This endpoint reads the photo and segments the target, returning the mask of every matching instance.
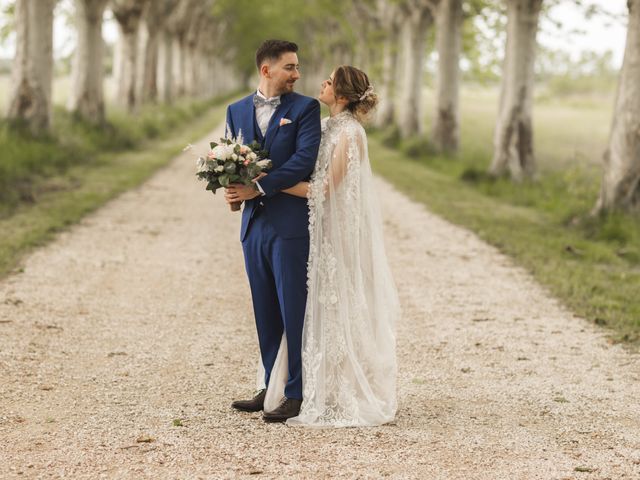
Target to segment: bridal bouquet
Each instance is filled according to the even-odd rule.
[[[233,183],[241,183],[247,185],[251,185],[253,179],[265,170],[271,168],[272,164],[271,160],[267,159],[268,152],[260,149],[260,145],[256,142],[246,145],[241,142],[222,138],[219,143],[210,142],[211,149],[205,157],[199,157],[197,163],[197,178],[208,181],[206,189],[215,194],[218,188],[226,187]],[[241,202],[235,202],[230,205],[232,211],[240,210]]]

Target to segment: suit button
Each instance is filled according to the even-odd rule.
[[[264,206],[264,204],[261,200],[259,203],[260,206]]]

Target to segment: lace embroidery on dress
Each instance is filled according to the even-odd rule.
[[[323,134],[317,163],[311,180],[308,197],[310,213],[310,252],[308,264],[308,296],[303,337],[303,405],[299,416],[287,422],[294,425],[339,426],[381,425],[394,419],[396,407],[395,323],[399,310],[396,290],[387,264],[382,235],[382,222],[374,192],[364,129],[351,113],[344,112],[323,122]]]

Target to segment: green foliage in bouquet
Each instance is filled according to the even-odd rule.
[[[234,183],[240,183],[248,185],[265,170],[271,168],[272,164],[271,160],[267,159],[268,152],[262,149],[259,143],[253,142],[247,146],[229,139],[222,138],[219,143],[210,142],[210,150],[206,157],[200,157],[197,164],[198,170],[196,175],[199,179],[207,181],[206,189],[215,194],[218,189]]]

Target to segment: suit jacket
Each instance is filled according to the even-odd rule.
[[[256,209],[261,208],[269,223],[281,238],[292,238],[308,236],[308,208],[306,199],[282,193],[281,190],[291,187],[301,181],[308,180],[315,166],[321,137],[320,108],[318,100],[295,93],[281,95],[281,101],[270,120],[265,136],[263,137],[256,120],[252,94],[229,106],[227,110],[226,137],[235,138],[241,135],[246,145],[254,140],[261,144],[268,153],[273,165],[267,176],[259,181],[265,195],[246,201],[242,216],[241,233],[241,240],[245,239]],[[282,118],[292,122],[281,125]]]

